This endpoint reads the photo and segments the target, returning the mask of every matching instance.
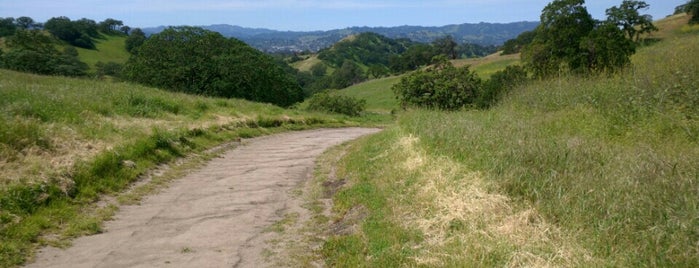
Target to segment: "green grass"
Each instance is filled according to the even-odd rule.
[[[139,176],[155,166],[189,155],[202,153],[206,149],[240,137],[247,138],[276,132],[317,127],[350,126],[373,120],[365,117],[353,118],[294,110],[287,110],[276,106],[233,99],[210,98],[174,93],[127,83],[110,83],[90,80],[40,76],[0,70],[0,144],[0,252],[0,267],[17,266],[31,257],[35,248],[42,245],[64,245],[67,237],[100,232],[101,221],[109,218],[113,209],[98,209],[86,214],[101,195],[115,195],[123,190]]]
[[[337,91],[337,94],[348,96],[360,99],[365,99],[367,102],[367,111],[385,114],[399,108],[398,103],[393,92],[392,92],[391,87],[400,80],[401,76],[393,76],[391,77],[371,80],[347,88],[342,90]]]
[[[699,177],[699,71],[699,36],[689,31],[639,50],[630,69],[612,76],[590,77],[567,76],[533,83],[510,93],[503,102],[490,110],[450,112],[415,110],[400,114],[397,125],[356,145],[340,163],[337,176],[347,178],[349,185],[334,197],[337,218],[358,205],[371,211],[355,234],[330,236],[322,251],[328,266],[517,266],[637,267],[641,266],[698,267],[697,242],[699,238],[699,196],[697,190]]]
[[[120,35],[102,35],[103,38],[95,39],[96,43],[96,49],[92,50],[89,49],[77,48],[79,55],[79,59],[87,64],[93,69],[97,62],[101,62],[105,63],[109,62],[113,62],[121,64],[125,63],[131,55],[125,50],[125,44],[126,36]]]

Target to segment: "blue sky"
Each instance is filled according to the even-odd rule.
[[[74,0],[70,1],[52,0],[0,0],[0,17],[13,17],[28,16],[42,22],[57,16],[66,16],[72,19],[88,18],[99,21],[109,18],[119,19],[131,27],[147,27],[165,25],[195,25],[228,24],[249,27],[283,30],[323,30],[343,28],[354,26],[391,26],[408,25],[437,26],[463,23],[533,21],[538,20],[542,9],[551,0],[441,0],[427,1],[405,0],[267,0],[248,1],[242,0],[206,0],[202,1],[180,0]],[[643,13],[651,14],[656,20],[673,13],[675,7],[687,2],[687,0],[645,0],[652,7]],[[585,5],[596,19],[603,19],[605,9],[620,4],[622,0],[587,0]]]

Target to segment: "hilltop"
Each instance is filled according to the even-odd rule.
[[[510,23],[469,23],[448,25],[436,27],[416,26],[376,27],[353,27],[324,31],[281,31],[259,28],[249,28],[224,24],[199,26],[206,29],[218,32],[227,37],[235,37],[262,51],[271,52],[308,51],[315,52],[333,45],[347,36],[365,32],[373,32],[393,39],[406,38],[416,42],[428,43],[438,38],[451,34],[459,44],[470,43],[482,45],[499,45],[523,32],[534,29],[539,23],[523,21]],[[148,34],[152,34],[165,30],[166,26],[155,27],[142,29]]]

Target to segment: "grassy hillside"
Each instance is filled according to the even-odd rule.
[[[87,64],[94,69],[95,63],[102,61],[103,63],[114,62],[122,64],[126,62],[130,56],[125,47],[126,36],[120,35],[101,35],[104,37],[96,40],[96,49],[92,50],[89,49],[77,48],[79,53],[79,59]]]
[[[104,195],[115,195],[149,169],[187,155],[203,154],[207,148],[241,137],[249,137],[284,130],[337,125],[355,125],[344,118],[284,109],[275,106],[233,99],[209,98],[168,92],[126,83],[107,83],[90,80],[40,76],[0,70],[0,191],[0,267],[14,266],[31,257],[36,245],[65,245],[65,239],[82,234],[99,232],[101,223],[113,213],[113,206],[95,210],[94,203]]]
[[[394,84],[400,81],[401,76],[394,76],[386,78],[376,79],[364,82],[336,92],[339,94],[367,100],[367,110],[371,112],[384,113],[388,113],[393,110],[399,109],[398,103],[391,89]],[[472,70],[476,72],[482,79],[486,80],[495,72],[505,69],[507,66],[519,63],[519,54],[502,56],[498,53],[481,58],[457,60],[452,61],[455,66],[461,66],[470,65]]]
[[[328,230],[334,234],[327,239],[320,252],[327,265],[344,267],[445,266],[615,267],[659,266],[664,267],[699,267],[697,244],[699,240],[699,197],[696,192],[699,178],[699,66],[699,36],[697,31],[676,32],[664,41],[639,50],[629,70],[610,77],[569,77],[537,82],[514,91],[499,105],[487,111],[444,112],[416,110],[401,114],[397,125],[345,149],[348,153],[329,156],[330,162],[339,161],[335,172],[321,175],[345,184],[334,197],[333,224]],[[341,228],[351,228],[358,231],[347,233]]]

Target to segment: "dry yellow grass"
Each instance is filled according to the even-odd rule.
[[[453,60],[452,63],[455,67],[460,67],[464,66],[469,65],[473,68],[483,65],[500,61],[515,61],[520,59],[520,54],[501,55],[501,52],[497,52],[492,54],[485,57]]]
[[[416,176],[412,205],[407,206],[395,202],[395,214],[401,218],[395,221],[400,222],[404,228],[417,228],[424,236],[424,242],[416,247],[419,253],[414,259],[418,265],[435,266],[447,266],[451,263],[467,261],[480,253],[489,254],[501,247],[510,248],[507,267],[568,267],[590,262],[592,258],[588,252],[565,235],[555,226],[546,222],[535,209],[526,205],[516,204],[508,197],[488,190],[492,187],[481,173],[470,171],[462,165],[446,157],[433,158],[419,148],[419,139],[410,135],[401,137],[392,149],[400,162],[397,166],[406,177]],[[461,250],[465,254],[457,254]]]

